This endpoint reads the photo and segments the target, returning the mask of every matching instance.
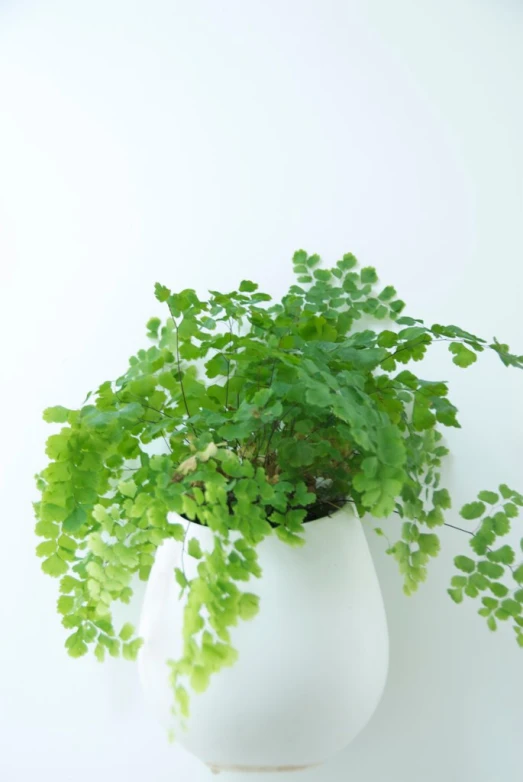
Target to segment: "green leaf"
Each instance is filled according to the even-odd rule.
[[[119,638],[124,642],[129,640],[133,636],[135,629],[133,625],[129,623],[125,623],[122,627],[119,634]]]
[[[460,425],[457,419],[457,408],[453,405],[446,398],[434,397],[431,402],[436,415],[437,421],[448,427],[460,428]]]
[[[259,286],[255,283],[248,280],[244,280],[240,283],[239,290],[241,292],[253,292],[257,290]]]
[[[454,562],[455,566],[460,570],[467,573],[473,573],[475,569],[475,564],[473,560],[465,556],[460,555],[460,556],[455,557]]]
[[[447,591],[450,596],[454,602],[458,604],[462,602],[463,602],[463,590],[459,588],[449,588]]]
[[[467,348],[460,342],[452,342],[449,346],[449,351],[454,354],[453,363],[463,368],[467,367],[474,363],[477,359],[477,355],[472,351]]]
[[[398,300],[393,301],[390,303],[390,307],[391,313],[398,314],[402,311],[405,307],[406,306],[404,301],[398,299]]]
[[[497,579],[502,576],[504,572],[504,568],[499,564],[484,560],[483,560],[478,563],[477,568],[480,573],[485,576],[489,578]]]
[[[127,497],[131,498],[131,499],[135,497],[137,490],[137,486],[134,480],[130,479],[132,480],[120,481],[118,485],[118,489],[120,493]]]
[[[39,521],[35,527],[35,531],[38,536],[49,538],[57,538],[59,534],[59,526],[49,521]]]
[[[483,555],[487,552],[489,544],[489,540],[484,536],[478,533],[472,537],[469,543],[470,546],[477,555]]]
[[[41,565],[43,572],[53,577],[58,577],[65,574],[67,572],[68,568],[67,564],[56,554],[54,554],[43,561]]]
[[[305,540],[302,535],[298,535],[290,531],[282,526],[276,527],[276,533],[278,538],[288,545],[295,547],[300,547],[305,544]]]
[[[441,507],[437,506],[429,511],[425,520],[428,527],[432,528],[436,526],[440,526],[444,524],[444,516]]]
[[[499,496],[497,493],[489,491],[481,491],[478,495],[478,499],[482,501],[492,505],[496,504],[499,500]]]
[[[175,699],[180,711],[181,717],[188,718],[190,713],[189,708],[189,697],[187,691],[182,687],[180,686],[175,689]]]
[[[367,267],[361,268],[360,277],[363,284],[370,284],[374,283],[378,281],[378,276],[374,267]]]
[[[353,268],[357,265],[357,260],[355,256],[351,253],[346,253],[342,258],[342,259],[337,262],[337,266],[343,271],[347,272]]]
[[[312,388],[307,388],[305,396],[307,403],[315,406],[322,407],[329,406],[332,402],[332,396],[327,386],[322,386],[319,384],[315,384]]]
[[[447,489],[442,489],[434,491],[433,496],[433,502],[435,506],[439,506],[443,509],[451,509],[451,500],[450,495]]]
[[[73,611],[75,602],[73,597],[62,595],[57,602],[57,611],[63,615],[69,614]]]
[[[511,499],[514,493],[506,484],[502,484],[499,486],[499,490],[501,494],[504,499]]]
[[[39,544],[36,549],[36,553],[38,557],[47,557],[56,552],[57,548],[57,543],[53,540],[48,540],[50,541],[45,541]]]
[[[241,441],[247,439],[252,432],[252,423],[247,420],[246,421],[234,423],[235,422],[228,423],[218,429],[218,433],[220,437],[228,441],[233,441],[237,440]]]
[[[505,611],[512,616],[518,616],[522,611],[522,607],[518,601],[511,599],[506,599],[501,602],[501,608]]]
[[[509,590],[505,585],[497,582],[493,582],[489,584],[489,588],[496,597],[503,597],[507,595]]]
[[[201,559],[203,557],[203,553],[200,546],[200,542],[195,538],[191,538],[188,543],[188,547],[187,549],[189,556],[197,559]]]
[[[220,376],[226,376],[229,370],[229,362],[222,353],[218,353],[205,364],[206,372],[208,378],[212,378]]]
[[[186,588],[189,584],[189,582],[182,570],[176,567],[175,572],[175,578],[177,582],[181,588]]]
[[[67,594],[73,591],[76,587],[81,586],[81,582],[73,577],[69,576],[64,576],[60,583],[60,592]]]
[[[432,428],[436,421],[436,416],[431,412],[426,404],[420,404],[418,396],[416,396],[416,400],[413,407],[412,422],[416,432]]]
[[[392,286],[388,285],[390,286],[386,286],[378,296],[378,299],[382,301],[388,301],[394,298],[397,294],[396,289]]]
[[[400,466],[404,463],[406,456],[405,446],[402,435],[396,426],[392,425],[380,427],[377,433],[378,456],[383,463],[390,466]]]
[[[417,540],[420,550],[424,553],[434,557],[437,555],[440,549],[440,542],[438,536],[434,534],[420,534]]]
[[[194,499],[185,493],[182,498],[182,504],[183,512],[186,517],[191,520],[195,520],[197,513],[198,508],[196,503]]]
[[[427,331],[425,327],[416,326],[412,326],[401,330],[397,336],[402,340],[407,341],[416,340],[426,335]]]
[[[245,593],[241,595],[238,605],[239,614],[241,619],[246,620],[252,619],[259,612],[259,597],[250,593]]]
[[[377,457],[371,456],[373,457],[366,457],[361,463],[361,467],[366,477],[371,478],[375,478],[377,475],[379,467],[379,463]]]
[[[284,444],[280,449],[281,456],[284,462],[294,467],[309,465],[314,461],[315,455],[315,451],[313,447],[302,440],[295,440],[284,443]]]
[[[310,256],[309,256],[306,261],[306,265],[310,268],[312,268],[320,263],[321,259],[319,255],[318,254],[314,254]]]
[[[398,337],[396,333],[389,330],[383,330],[378,336],[377,343],[379,347],[388,348],[395,347],[398,341]]]
[[[131,661],[136,661],[139,650],[143,644],[143,639],[139,638],[131,642],[122,644],[122,655],[124,659]]]
[[[514,562],[515,556],[514,550],[510,546],[506,545],[496,550],[491,551],[487,552],[487,557],[490,561],[498,563],[510,565]]]
[[[470,582],[473,586],[479,590],[484,590],[488,588],[489,583],[487,579],[479,573],[473,573],[470,577]]]
[[[156,317],[152,317],[146,324],[146,328],[150,336],[155,337],[155,339],[158,335],[158,331],[161,324],[161,320]]]
[[[460,514],[464,519],[469,520],[474,520],[482,516],[485,512],[486,508],[483,502],[472,502],[464,505],[461,509]]]
[[[200,693],[204,692],[207,688],[209,684],[209,673],[207,669],[202,666],[197,665],[193,669],[190,678],[190,684],[195,693]]]
[[[70,410],[64,407],[60,406],[56,406],[54,407],[50,407],[45,409],[43,413],[43,418],[45,422],[52,423],[63,423],[67,422]]]
[[[164,286],[156,282],[154,291],[156,297],[158,301],[163,302],[167,301],[167,300],[171,294],[170,290]]]
[[[496,534],[500,536],[507,534],[510,530],[510,523],[506,515],[502,512],[499,512],[494,515],[493,520],[493,529]]]
[[[292,260],[294,265],[301,264],[305,264],[307,260],[308,256],[307,252],[305,250],[301,249],[295,252]]]
[[[475,586],[470,580],[464,590],[465,593],[468,597],[475,598],[477,597],[479,593],[477,588]]]
[[[86,566],[86,570],[89,575],[93,578],[102,583],[105,579],[105,570],[99,562],[93,561],[89,561]]]
[[[496,619],[492,616],[490,616],[487,620],[487,624],[488,628],[492,631],[496,631],[497,627]]]
[[[384,468],[384,472],[379,474],[376,478],[371,478],[367,475],[360,473],[355,475],[353,481],[353,487],[362,494],[361,500],[363,505],[371,510],[372,514],[377,517],[384,517],[389,515],[395,510],[395,500],[402,488],[401,471],[392,470],[389,468]]]
[[[83,525],[87,519],[87,514],[84,508],[78,505],[73,511],[65,520],[63,523],[63,530],[67,532],[73,533],[78,531]]]
[[[519,584],[523,584],[523,564],[520,565],[514,570],[513,575],[514,580]]]
[[[83,636],[81,630],[79,630],[67,638],[65,645],[67,649],[70,656],[76,658],[80,657],[86,654],[88,650],[88,646],[84,643]]]

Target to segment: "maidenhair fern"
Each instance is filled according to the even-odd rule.
[[[154,293],[165,308],[164,318],[150,318],[146,330],[152,345],[131,358],[126,373],[101,385],[77,411],[55,406],[44,411],[45,421],[63,425],[47,442],[48,465],[36,479],[42,498],[35,506],[43,572],[61,579],[58,610],[69,633],[65,646],[73,657],[83,656],[90,646],[100,661],[106,654],[135,659],[141,642],[130,624],[116,628],[111,612],[114,601],[130,602],[134,575],[147,580],[157,548],[168,538],[183,541],[184,555],[198,560],[196,577],[188,579],[183,564],[172,574],[186,598],[183,656],[169,664],[177,711],[186,717],[189,712],[189,690],[204,691],[212,675],[236,660],[231,629],[240,621],[255,617],[259,598],[244,586],[261,576],[256,547],[268,535],[275,534],[287,545],[302,546],[305,521],[324,516],[350,501],[360,516],[384,518],[396,513],[403,519],[401,539],[388,548],[403,574],[405,592],[410,595],[426,577],[428,561],[440,552],[438,529],[443,526],[452,500],[440,483],[440,466],[447,453],[440,427],[459,427],[456,408],[448,398],[448,382],[424,380],[406,366],[422,360],[432,343],[445,341],[454,364],[467,368],[486,350],[497,354],[505,366],[523,369],[523,359],[496,340],[489,342],[456,326],[431,325],[401,314],[405,306],[392,286],[380,287],[374,267],[358,269],[355,257],[348,253],[331,269],[319,268],[320,257],[300,251],[293,256],[297,281],[278,303],[248,280],[231,293],[212,292],[203,300],[191,288],[176,294],[158,283]],[[519,645],[523,645],[523,567],[511,546],[498,544],[523,505],[523,497],[502,484],[497,492],[481,492],[477,501],[464,506],[460,515],[478,525],[470,534],[471,553],[459,557],[449,593],[455,602],[482,596],[480,612],[492,631],[500,620],[513,620]],[[176,518],[172,512],[211,528],[213,545],[205,551]],[[390,324],[385,328],[357,328],[362,316]],[[163,454],[152,456],[150,443],[161,442]]]

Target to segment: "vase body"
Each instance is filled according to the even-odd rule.
[[[263,576],[239,583],[240,588],[260,595],[260,611],[252,621],[242,621],[231,631],[232,643],[240,655],[235,665],[214,675],[208,689],[202,694],[191,693],[190,716],[184,729],[174,722],[176,740],[215,770],[292,770],[317,765],[348,744],[366,724],[376,708],[384,688],[388,664],[388,635],[382,595],[360,520],[347,508],[328,517],[304,524],[305,545],[299,548],[289,547],[274,535],[266,538],[257,549]],[[167,540],[157,551],[143,605],[140,632],[145,641],[139,655],[139,671],[146,700],[164,724],[172,727],[172,692],[169,686],[167,660],[181,657],[184,602],[172,571],[179,563],[182,543]],[[197,537],[203,550],[212,550],[212,533],[209,529],[172,515],[176,521],[190,526],[187,538]],[[197,561],[185,554],[184,567],[189,579],[196,573]]]

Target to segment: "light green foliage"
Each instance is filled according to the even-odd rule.
[[[279,302],[259,290],[256,283],[244,279],[232,293],[213,291],[203,300],[190,288],[176,293],[157,282],[154,293],[164,313],[147,321],[148,346],[137,351],[122,374],[98,387],[78,410],[52,406],[44,412],[45,421],[58,426],[47,440],[48,464],[37,478],[36,531],[43,572],[61,579],[57,610],[67,631],[66,650],[77,658],[91,649],[101,662],[107,655],[135,659],[141,642],[130,623],[115,628],[111,612],[115,601],[129,603],[134,577],[147,581],[157,548],[170,537],[183,542],[185,558],[196,569],[190,579],[182,564],[172,575],[185,600],[182,657],[170,663],[175,708],[183,718],[189,716],[190,690],[203,691],[214,674],[235,662],[234,627],[264,609],[246,585],[261,575],[256,546],[271,533],[290,546],[304,546],[304,521],[323,516],[350,501],[358,513],[385,519],[395,513],[402,519],[401,537],[387,549],[397,561],[408,595],[426,579],[428,562],[440,552],[439,533],[452,502],[448,491],[440,486],[440,468],[447,453],[440,427],[459,427],[456,408],[449,399],[447,382],[422,379],[413,370],[436,340],[446,341],[455,364],[467,368],[485,349],[495,352],[505,366],[523,368],[523,359],[497,340],[490,343],[456,326],[432,325],[402,314],[405,306],[392,285],[381,286],[374,267],[359,268],[356,258],[348,252],[330,269],[322,268],[320,257],[298,250],[292,259],[297,280]],[[499,620],[513,619],[521,646],[520,620],[521,587],[512,593],[502,580],[510,569],[516,586],[523,584],[523,570],[510,546],[498,544],[497,537],[507,534],[523,499],[503,483],[497,492],[482,491],[477,500],[463,507],[461,516],[478,524],[470,540],[474,557],[458,556],[450,593],[455,602],[484,595],[481,610],[492,630]],[[168,515],[173,512],[212,530],[212,546],[204,548]],[[148,446],[158,440],[166,453],[150,457]],[[388,540],[386,522],[376,530]]]

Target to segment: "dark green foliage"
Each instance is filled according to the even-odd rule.
[[[231,293],[212,292],[203,300],[191,288],[175,293],[158,283],[154,293],[164,309],[164,320],[153,316],[146,325],[150,346],[139,350],[117,380],[104,382],[77,411],[55,406],[45,410],[44,419],[62,427],[47,440],[48,465],[36,479],[41,498],[35,505],[43,571],[61,579],[58,610],[70,634],[65,645],[72,656],[82,656],[91,646],[100,661],[108,654],[134,660],[140,645],[132,627],[114,628],[111,609],[114,601],[130,602],[132,576],[147,580],[157,548],[168,538],[183,539],[185,554],[197,560],[197,576],[189,580],[182,566],[172,574],[186,598],[183,657],[170,666],[176,708],[186,717],[189,707],[188,686],[202,692],[213,674],[236,660],[230,630],[238,621],[252,619],[258,610],[258,596],[243,590],[243,583],[261,575],[256,546],[270,533],[292,546],[304,545],[303,523],[350,501],[361,516],[387,517],[396,512],[403,521],[401,539],[388,547],[403,575],[405,592],[410,595],[426,577],[428,561],[439,553],[440,540],[433,530],[443,525],[452,499],[440,483],[440,466],[447,453],[439,426],[459,427],[456,408],[448,399],[448,383],[424,380],[407,367],[421,361],[434,341],[446,340],[456,365],[467,368],[483,350],[492,349],[506,366],[523,368],[523,359],[495,340],[492,344],[455,326],[425,325],[422,320],[401,315],[405,305],[391,285],[380,287],[374,267],[357,268],[356,257],[347,253],[330,269],[322,269],[319,256],[300,250],[292,258],[297,281],[277,303],[246,279]],[[479,522],[470,544],[478,560],[462,556],[455,560],[461,573],[453,578],[450,594],[457,603],[488,590],[496,597],[482,599],[490,629],[495,629],[496,619],[514,619],[520,641],[519,610],[523,589],[510,596],[500,579],[510,567],[517,585],[523,583],[523,571],[509,546],[497,546],[496,538],[507,533],[523,499],[503,484],[497,493],[484,491],[461,511],[465,519]],[[195,537],[184,540],[184,526],[169,521],[172,512],[212,529],[212,549],[204,551]],[[165,455],[149,456],[147,446],[158,439],[165,447]],[[359,320],[389,321],[381,329],[359,328]]]

